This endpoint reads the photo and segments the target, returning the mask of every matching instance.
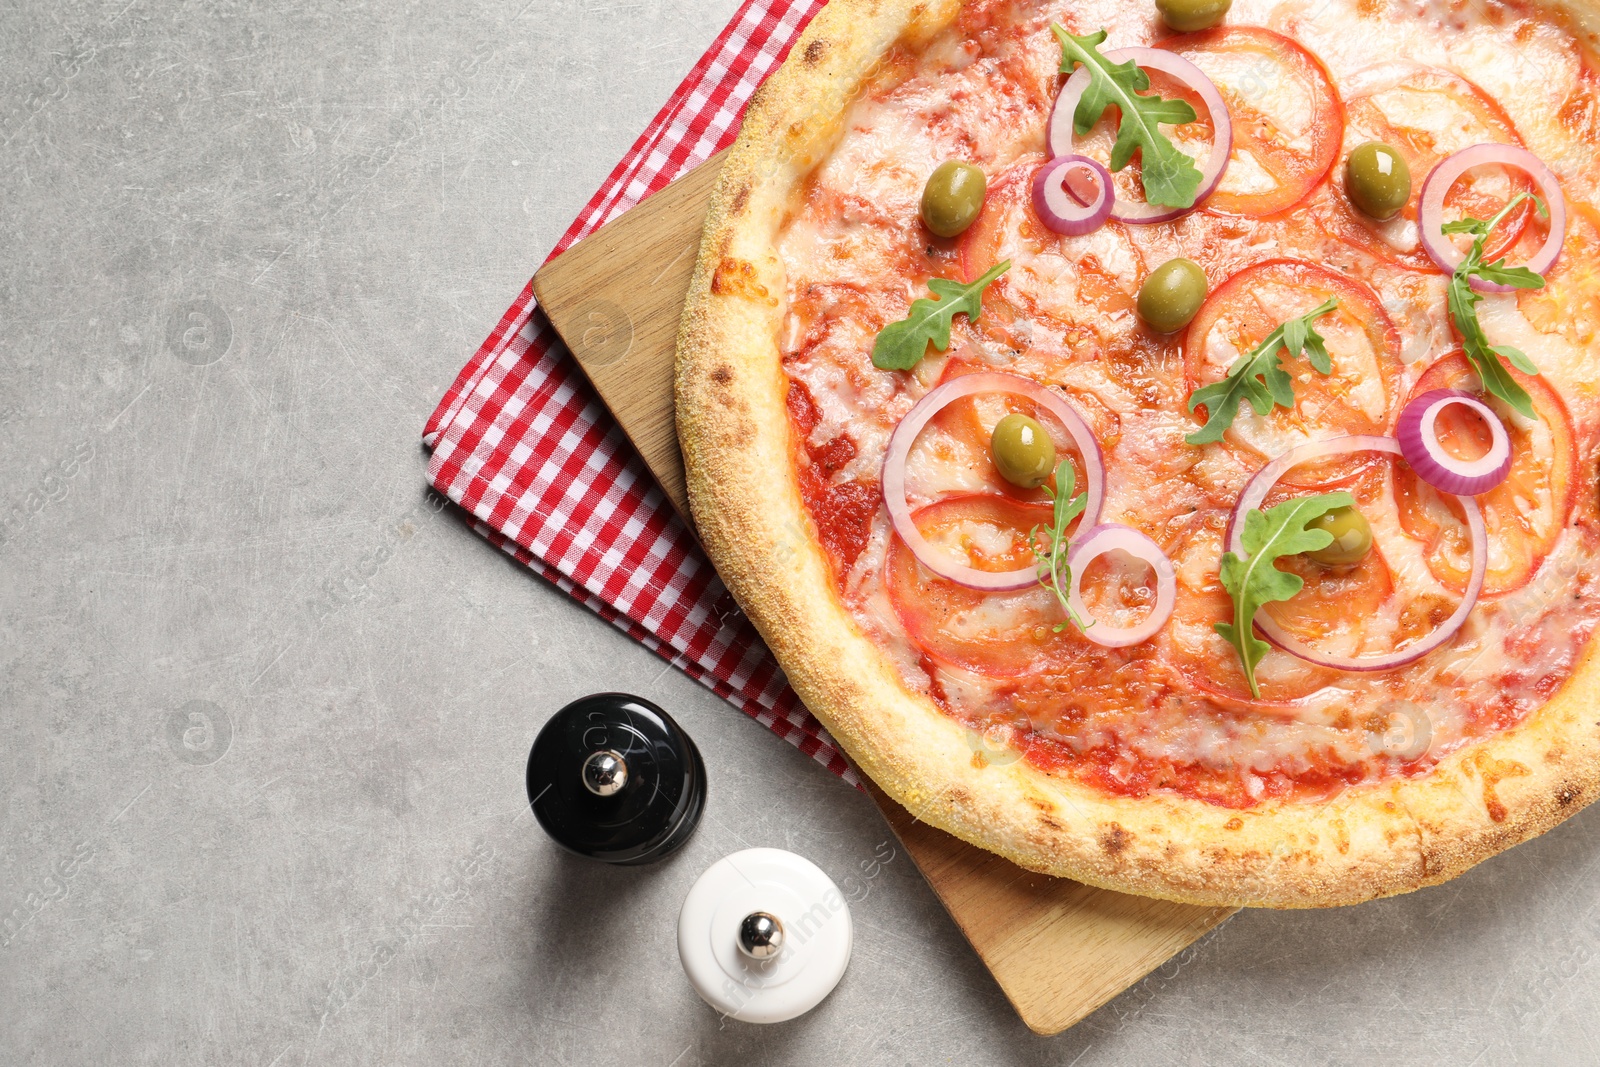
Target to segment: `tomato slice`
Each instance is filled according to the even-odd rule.
[[[1258,666],[1257,675],[1262,699],[1253,699],[1235,648],[1214,631],[1215,623],[1232,621],[1233,604],[1218,575],[1228,515],[1227,511],[1197,512],[1195,521],[1164,548],[1177,570],[1177,598],[1173,616],[1156,640],[1163,643],[1164,659],[1176,668],[1188,689],[1222,706],[1243,710],[1292,712],[1293,704],[1337,680],[1338,672],[1315,666],[1288,654],[1271,655]],[[1317,613],[1309,610],[1300,617],[1310,627]]]
[[[989,180],[983,205],[977,218],[959,237],[959,255],[963,279],[970,283],[996,263],[1020,250],[1037,255],[1056,242],[1058,236],[1043,226],[1031,208],[1031,173],[1046,161],[1044,155],[1028,155]],[[987,317],[989,295],[1000,291],[1006,279],[1002,278],[986,290],[984,311]]]
[[[1050,500],[1043,487],[1026,491],[1007,482],[999,473],[992,459],[991,441],[995,425],[1008,414],[1019,413],[1038,420],[1055,445],[1058,459],[1070,461],[1079,492],[1087,483],[1086,473],[1074,439],[1054,415],[1024,396],[1001,392],[978,394],[956,399],[934,415],[919,435],[907,459],[907,488],[912,500],[931,500],[948,495],[986,493],[1034,502]],[[994,367],[959,353],[947,361],[938,380],[941,385],[964,374],[994,371]]]
[[[1542,377],[1528,377],[1512,369],[1512,375],[1529,391],[1538,419],[1526,420],[1491,395],[1478,396],[1498,414],[1512,442],[1512,468],[1504,483],[1477,497],[1488,532],[1488,568],[1481,596],[1505,595],[1528,583],[1568,522],[1576,474],[1572,424],[1562,399]],[[1470,536],[1458,503],[1422,482],[1406,464],[1395,463],[1394,486],[1400,520],[1405,531],[1427,545],[1428,568],[1444,586],[1458,592],[1465,589],[1470,573]],[[1441,444],[1463,458],[1481,454],[1488,446],[1488,432],[1482,421],[1453,408],[1441,413],[1437,425]],[[1413,397],[1433,389],[1453,388],[1481,394],[1481,387],[1464,354],[1456,351],[1430,366],[1413,389]]]
[[[1167,99],[1177,99],[1189,103],[1196,113],[1196,120],[1188,124],[1163,126],[1161,132],[1199,166],[1209,153],[1214,139],[1214,123],[1203,100],[1192,88],[1161,71],[1145,69],[1150,82],[1149,93]],[[1108,167],[1120,122],[1120,108],[1111,107],[1087,134],[1073,137],[1073,151],[1097,160]],[[1131,162],[1120,171],[1112,172],[1112,180],[1117,198],[1123,202],[1144,203],[1140,153],[1136,152]]]
[[[1600,272],[1594,265],[1600,261],[1600,213],[1585,203],[1568,200],[1567,233],[1560,258],[1545,278],[1545,287],[1537,290],[1520,290],[1517,295],[1519,309],[1532,325],[1542,333],[1557,334],[1578,345],[1590,345],[1600,334]]]
[[[1012,269],[986,289],[978,331],[985,337],[1022,352],[1049,339],[1087,337],[1098,339],[1120,337],[1136,320],[1134,309],[1137,291],[1146,270],[1141,256],[1122,223],[1109,222],[1090,234],[1067,239],[1044,226],[1032,207],[1031,184],[1035,171],[1046,162],[1042,154],[1023,157],[991,180],[982,212],[960,239],[959,252],[963,279],[971,281],[1002,260],[1010,260]]]
[[[1052,631],[1065,617],[1052,593],[1038,584],[1015,592],[997,593],[974,590],[936,577],[922,567],[913,554],[897,536],[889,549],[889,597],[911,643],[931,659],[990,676],[1013,676],[1043,665],[1070,635]],[[1034,557],[1027,538],[1032,526],[1050,523],[1051,507],[984,493],[945,498],[918,510],[912,517],[918,528],[936,546],[965,553],[972,567],[1001,572],[1030,565]]]
[[[1028,323],[1030,307],[1019,278],[1042,258],[1054,257],[1060,237],[1042,225],[1031,206],[1031,176],[1034,169],[1045,161],[1043,156],[1026,156],[990,181],[981,213],[959,239],[959,256],[963,280],[971,282],[1002,260],[1011,259],[1012,269],[985,289],[982,314],[975,328],[980,335],[1014,349],[1026,349],[1034,337]]]
[[[1419,240],[1417,217],[1421,186],[1436,165],[1457,151],[1478,143],[1523,144],[1511,119],[1495,101],[1473,83],[1449,71],[1395,62],[1356,75],[1355,88],[1345,100],[1347,117],[1342,157],[1361,143],[1377,140],[1395,148],[1407,161],[1413,184],[1413,196],[1396,218],[1379,223],[1352,206],[1345,192],[1343,166],[1334,169],[1329,195],[1315,212],[1318,223],[1330,234],[1381,259],[1411,270],[1439,272]],[[1445,196],[1445,218],[1490,218],[1515,194],[1533,189],[1530,178],[1520,172],[1497,167],[1478,167],[1465,174]],[[1534,209],[1524,204],[1493,233],[1485,259],[1496,259],[1515,243]]]
[[[1254,216],[1277,214],[1298,204],[1322,181],[1337,157],[1343,140],[1344,110],[1330,76],[1320,60],[1288,37],[1256,27],[1227,27],[1169,39],[1157,45],[1191,60],[1213,81],[1227,106],[1233,125],[1233,149],[1227,170],[1215,192],[1203,204],[1207,211]]]
[[[1345,568],[1328,568],[1303,557],[1287,557],[1277,562],[1278,569],[1301,577],[1305,584],[1300,592],[1288,601],[1266,605],[1263,610],[1291,636],[1306,642],[1312,648],[1338,651],[1326,644],[1359,624],[1361,620],[1376,616],[1393,593],[1392,573],[1376,545],[1360,562]]]
[[[1397,600],[1393,574],[1379,542],[1357,564],[1329,568],[1303,556],[1284,557],[1275,562],[1278,569],[1299,576],[1305,584],[1290,600],[1266,604],[1261,610],[1291,636],[1319,652],[1352,657],[1387,653],[1428,635],[1455,610],[1455,602],[1443,596],[1408,597],[1404,602]],[[1388,509],[1382,505],[1390,492],[1382,465],[1365,470],[1360,477],[1315,486],[1316,493],[1341,489],[1351,492],[1359,508],[1380,526]],[[1312,490],[1302,489],[1294,492],[1275,491],[1267,496],[1267,506]]]
[[[1367,285],[1320,265],[1296,260],[1271,260],[1243,270],[1212,292],[1188,328],[1184,347],[1185,375],[1190,392],[1223,377],[1236,358],[1254,348],[1285,320],[1308,312],[1331,296],[1339,298],[1339,307],[1315,321],[1316,330],[1324,337],[1332,365],[1332,374],[1318,374],[1303,356],[1283,360],[1283,367],[1295,380],[1296,404],[1289,409],[1275,407],[1262,416],[1243,403],[1224,440],[1265,461],[1311,439],[1350,434],[1385,434],[1400,387],[1399,335],[1375,293]],[[1288,473],[1284,480],[1287,485],[1323,484],[1344,473],[1379,462],[1373,455],[1359,454],[1324,464],[1309,464]],[[1202,422],[1204,408],[1195,413]]]

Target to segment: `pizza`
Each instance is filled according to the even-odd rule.
[[[921,819],[1029,869],[1131,893],[1205,904],[1301,907],[1352,903],[1439,883],[1575,814],[1600,788],[1600,667],[1591,640],[1600,612],[1600,73],[1588,9],[1459,0],[833,0],[754,99],[718,180],[680,332],[675,396],[693,514],[708,553],[806,703],[867,775]]]

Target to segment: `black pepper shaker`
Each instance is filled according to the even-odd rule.
[[[601,693],[582,698],[561,709],[543,726],[531,749],[526,778],[530,804],[539,823],[556,842],[579,855],[615,864],[647,864],[667,857],[689,839],[704,809],[706,768],[693,741],[665,711],[645,699],[621,693]]]

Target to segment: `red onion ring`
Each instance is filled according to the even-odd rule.
[[[1120,550],[1149,565],[1156,575],[1156,602],[1153,609],[1145,619],[1130,627],[1112,628],[1097,620],[1081,632],[1088,639],[1105,647],[1124,647],[1143,642],[1155,634],[1172,615],[1176,600],[1176,580],[1175,569],[1169,558],[1153,540],[1138,530],[1115,522],[1095,526],[1080,536],[1069,552],[1068,563],[1071,570],[1069,605],[1080,618],[1090,618],[1082,599],[1080,586],[1085,569],[1094,559],[1109,552]]]
[[[1185,84],[1200,96],[1208,111],[1214,130],[1212,148],[1201,168],[1201,180],[1194,203],[1190,208],[1175,208],[1125,200],[1114,196],[1109,217],[1131,224],[1150,224],[1168,221],[1193,210],[1215,190],[1226,169],[1232,149],[1231,117],[1219,92],[1209,78],[1190,61],[1170,51],[1142,46],[1134,46],[1104,52],[1105,58],[1115,64],[1132,59],[1139,67],[1160,71]],[[1069,78],[1056,98],[1048,124],[1048,143],[1052,156],[1070,155],[1074,145],[1074,113],[1089,82],[1089,71],[1081,66]]]
[[[1423,393],[1404,408],[1398,420],[1395,436],[1402,453],[1419,478],[1440,491],[1463,496],[1475,496],[1488,491],[1505,480],[1512,466],[1512,452],[1509,437],[1502,423],[1489,407],[1470,394],[1457,390],[1439,389]],[[1490,429],[1491,443],[1487,452],[1476,460],[1463,460],[1449,454],[1438,441],[1436,419],[1441,410],[1453,405],[1465,406],[1481,416]]]
[[[1085,472],[1085,506],[1079,529],[1087,529],[1097,523],[1104,493],[1104,469],[1102,452],[1088,424],[1064,399],[1036,381],[1000,372],[983,372],[959,376],[931,390],[914,405],[892,432],[885,455],[882,482],[884,500],[896,533],[924,567],[938,576],[964,586],[987,591],[1009,591],[1032,585],[1038,580],[1034,565],[1005,572],[984,571],[957,563],[928,542],[915,525],[905,493],[905,466],[914,442],[931,418],[955,400],[979,393],[1010,393],[1026,397],[1054,416],[1062,424],[1076,443]]]
[[[1102,164],[1084,155],[1058,155],[1037,171],[1032,183],[1032,202],[1037,214],[1046,227],[1065,236],[1077,236],[1089,233],[1102,226],[1112,210],[1114,191],[1110,174]],[[1098,186],[1098,193],[1091,202],[1085,203],[1067,184],[1066,178],[1074,167],[1091,171]]]
[[[1481,592],[1487,566],[1487,536],[1483,516],[1473,496],[1457,496],[1467,517],[1472,543],[1472,572],[1466,591],[1455,612],[1428,636],[1402,650],[1373,657],[1346,657],[1315,651],[1286,633],[1264,612],[1257,612],[1254,622],[1265,638],[1282,650],[1317,665],[1345,671],[1370,672],[1390,670],[1416,661],[1443,644],[1461,628]],[[1321,457],[1359,451],[1378,451],[1403,456],[1402,448],[1394,438],[1371,435],[1352,435],[1307,443],[1285,453],[1260,470],[1246,486],[1231,517],[1227,535],[1227,549],[1242,557],[1243,514],[1258,508],[1277,481],[1291,468]]]
[[[1546,241],[1524,266],[1542,276],[1556,263],[1564,240],[1566,208],[1560,184],[1548,167],[1532,153],[1518,146],[1486,142],[1457,152],[1436,165],[1424,182],[1420,195],[1418,216],[1420,239],[1427,253],[1442,270],[1452,273],[1466,256],[1442,233],[1444,199],[1456,180],[1469,169],[1480,165],[1499,164],[1521,170],[1531,177],[1546,203],[1549,227]],[[1475,277],[1470,280],[1471,287],[1480,292],[1499,293],[1515,291],[1515,287],[1489,282]]]

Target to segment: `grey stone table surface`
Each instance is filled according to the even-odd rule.
[[[1578,1063],[1600,1061],[1600,915],[1595,906],[1600,813],[1591,812],[1441,888],[1351,909],[1299,914],[1248,912],[1063,1036],[1044,1040],[1026,1031],[904,855],[879,868],[854,909],[858,945],[842,986],[811,1015],[769,1029],[719,1021],[683,980],[674,948],[675,913],[695,875],[730,850],[768,844],[806,854],[836,878],[861,877],[890,833],[868,800],[492,548],[425,498],[419,430],[439,395],[576,212],[734,10],[734,0],[485,0],[484,4],[201,0],[5,0],[0,7],[0,923],[0,1064],[759,1064]],[[560,854],[528,816],[521,775],[529,741],[556,707],[597,687],[631,690],[666,704],[702,744],[712,783],[704,824],[685,851],[652,869],[609,869]]]

